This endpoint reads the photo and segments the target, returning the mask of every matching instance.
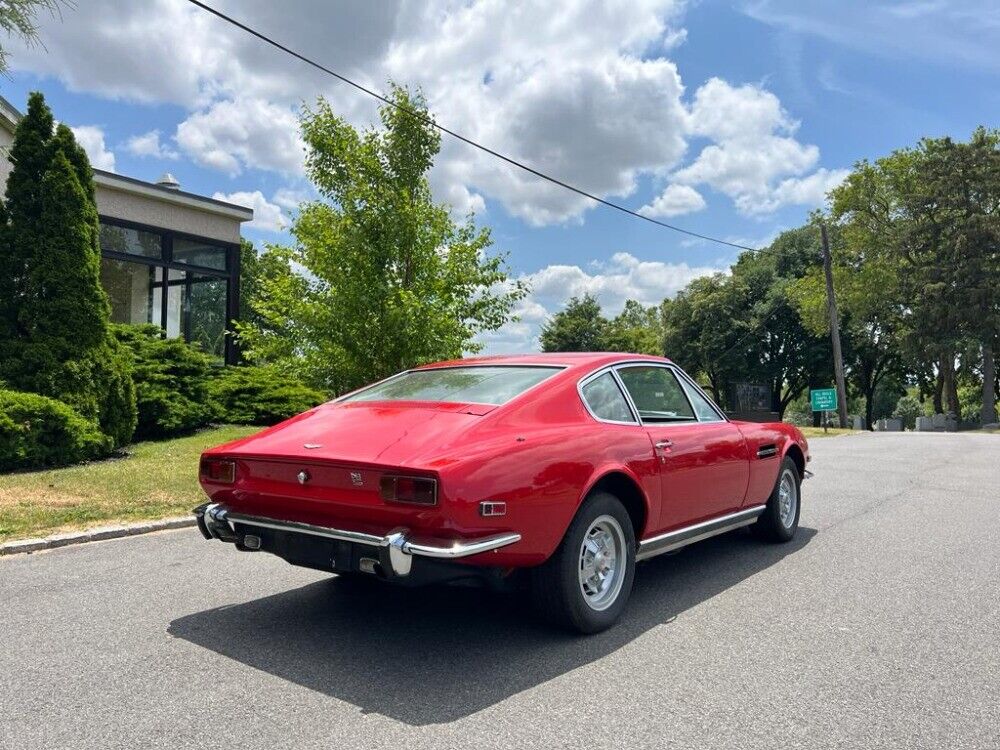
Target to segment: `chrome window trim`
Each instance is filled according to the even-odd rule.
[[[614,424],[630,426],[642,426],[637,412],[626,390],[614,370],[614,365],[606,365],[578,380],[577,385],[578,395],[586,410],[594,420],[607,424]],[[583,393],[583,389],[586,385],[608,373],[612,374],[612,378],[622,395],[630,412],[633,417],[633,421],[608,420],[600,417],[594,412]]]
[[[709,424],[713,424],[719,421],[728,422],[730,421],[714,401],[686,372],[677,367],[678,372],[682,375],[682,386],[689,387],[703,397],[720,419],[718,420],[704,420],[699,417],[697,421]],[[697,416],[697,410],[695,412]]]
[[[326,403],[339,403],[389,381],[416,372],[425,372],[437,370],[458,369],[464,369],[476,367],[494,367],[527,368],[561,370],[567,369],[568,365],[559,363],[547,364],[513,363],[479,362],[475,363],[447,365],[441,366],[424,366],[411,368],[397,373],[381,380],[361,387],[331,400]],[[475,402],[490,406],[499,407],[511,402],[547,382],[551,378],[546,378],[541,381],[519,393],[515,396],[502,404]]]
[[[639,416],[640,422],[644,427],[680,427],[701,423],[679,376],[680,368],[672,363],[638,360],[618,363],[612,366],[616,371],[620,369],[627,369],[642,366],[658,367],[672,372],[677,379],[683,395],[691,410],[692,418],[683,421],[651,422],[642,421],[641,415],[626,387],[619,377],[619,383],[633,408],[633,413]]]

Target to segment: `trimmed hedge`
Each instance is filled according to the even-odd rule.
[[[138,411],[138,421],[134,439],[164,438],[178,435],[209,425],[216,417],[217,411],[208,393],[209,384],[218,369],[212,358],[197,347],[177,338],[163,339],[162,331],[157,325],[112,325],[112,332],[120,342],[131,350],[133,357],[133,377],[135,381]]]
[[[57,400],[31,393],[6,390],[0,390],[0,471],[23,469],[34,469],[65,465],[108,455],[113,448],[112,439],[103,434],[95,423],[86,419],[67,405]]]
[[[210,384],[209,393],[217,405],[220,419],[230,424],[271,425],[307,410],[327,399],[323,393],[310,388],[297,379],[284,375],[274,368],[263,366],[226,367]]]

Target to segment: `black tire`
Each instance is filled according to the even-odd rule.
[[[785,543],[791,541],[795,534],[798,526],[801,508],[801,477],[794,461],[786,456],[782,461],[773,490],[767,502],[765,509],[752,528],[759,538],[772,543]],[[794,491],[790,501],[794,503],[794,508],[787,507],[783,514],[782,491],[783,480],[788,482],[788,489]]]
[[[636,542],[631,520],[624,506],[613,494],[598,492],[588,497],[581,506],[557,549],[546,563],[532,570],[531,593],[535,608],[544,618],[558,625],[587,634],[597,633],[610,627],[619,619],[627,603],[633,585],[636,563]],[[592,595],[585,593],[581,575],[585,540],[589,535],[592,540],[613,540],[615,544],[615,565],[603,597],[597,592],[603,584],[596,586]],[[607,556],[589,558],[600,560],[595,572],[606,569]],[[616,551],[619,546],[623,548],[621,555]]]

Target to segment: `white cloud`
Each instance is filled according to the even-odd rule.
[[[277,190],[272,198],[273,202],[282,208],[291,211],[296,211],[303,202],[309,201],[315,199],[315,194],[307,190],[284,187]]]
[[[686,263],[670,263],[659,261],[643,261],[626,252],[617,252],[607,262],[592,264],[593,272],[589,273],[576,265],[550,265],[520,278],[530,284],[531,292],[516,311],[522,320],[507,325],[498,331],[480,336],[488,353],[503,353],[538,350],[540,329],[545,320],[563,308],[570,298],[591,294],[598,299],[606,315],[615,316],[623,310],[626,300],[635,299],[647,306],[659,304],[663,299],[673,296],[695,278],[724,271],[724,267],[706,266],[691,266]]]
[[[830,183],[832,173],[823,170],[799,178],[817,166],[820,151],[815,145],[803,144],[794,137],[799,124],[789,117],[774,94],[757,86],[747,85],[737,87],[714,77],[696,91],[688,122],[691,135],[710,138],[716,142],[705,147],[694,161],[674,174],[673,179],[685,184],[706,184],[732,198],[738,210],[745,214],[770,213],[784,205],[795,204],[818,205],[822,200],[823,192],[820,188]],[[839,180],[844,175],[838,170]]]
[[[694,205],[694,185],[705,184],[730,196],[745,213],[759,213],[804,190],[774,191],[784,179],[806,179],[819,163],[819,149],[795,140],[795,125],[772,93],[713,80],[700,88],[689,108],[677,68],[668,55],[686,36],[680,25],[685,0],[565,0],[555,12],[550,3],[485,0],[424,3],[413,0],[342,4],[305,0],[290,15],[279,2],[220,0],[220,8],[375,89],[392,79],[423,89],[439,122],[479,142],[601,197],[620,199],[633,195],[640,175],[661,178],[679,169],[676,187],[646,208],[664,214]],[[86,9],[67,9],[64,20],[39,19],[46,48],[12,48],[13,65],[37,74],[59,76],[68,87],[113,98],[176,104],[188,112],[172,134],[177,146],[166,149],[160,135],[145,134],[128,143],[133,152],[165,158],[174,150],[199,164],[234,176],[254,167],[301,176],[303,157],[297,115],[301,105],[327,95],[335,112],[358,126],[372,123],[376,105],[357,92],[180,0],[90,0]],[[437,199],[451,202],[456,214],[485,211],[488,199],[533,225],[578,221],[595,203],[446,137],[430,180]],[[682,163],[691,137],[710,139],[693,163]],[[688,204],[676,203],[685,185]]]
[[[159,130],[153,130],[144,134],[132,136],[125,142],[125,149],[134,156],[174,160],[179,159],[179,154],[161,142]]]
[[[218,169],[231,175],[238,175],[246,166],[278,171],[290,174],[302,172],[303,144],[298,132],[298,119],[293,109],[258,99],[221,100],[192,115],[177,126],[176,140],[179,146],[186,154],[200,164]]]
[[[650,203],[639,209],[639,213],[654,218],[666,218],[699,211],[703,209],[706,205],[704,198],[694,189],[686,185],[670,184],[661,194]]]
[[[106,148],[104,132],[99,126],[78,126],[70,128],[79,144],[84,150],[94,168],[111,172],[115,171],[115,154]]]
[[[281,232],[289,225],[289,221],[282,211],[281,206],[268,201],[261,191],[257,190],[252,192],[244,191],[229,193],[215,192],[212,198],[254,209],[254,219],[247,224],[248,227],[271,232]]]

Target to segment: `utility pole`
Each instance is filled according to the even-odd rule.
[[[823,260],[833,353],[840,427],[847,428],[846,393],[838,314],[834,292],[832,265],[827,229],[825,222],[820,224],[822,243]]]

